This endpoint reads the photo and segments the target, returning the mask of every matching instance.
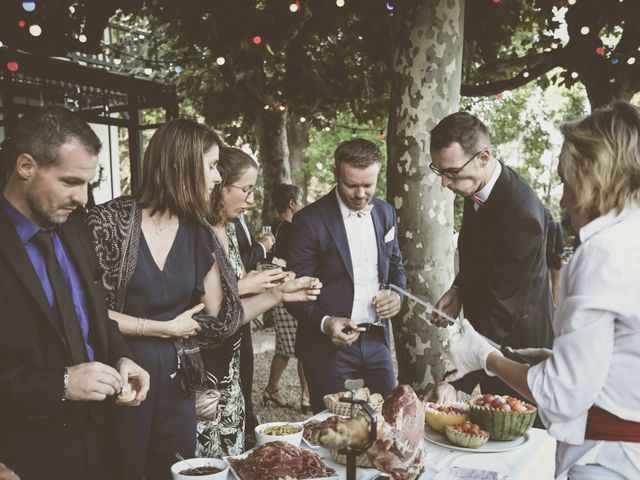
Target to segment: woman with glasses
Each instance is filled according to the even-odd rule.
[[[246,274],[239,252],[234,220],[254,205],[258,165],[249,155],[237,148],[225,147],[221,149],[219,169],[223,181],[214,187],[211,198],[211,212],[210,223],[232,266],[234,274],[238,281],[239,295],[258,294],[248,299],[256,302],[264,308],[263,312],[275,305],[263,300],[264,296],[273,297],[270,292],[279,290],[299,280],[279,284],[289,275],[278,268],[259,272],[253,271]],[[242,338],[241,332],[237,332],[227,339],[221,347],[212,351],[202,352],[209,386],[220,392],[217,417],[213,419],[199,419],[197,456],[219,458],[225,455],[236,455],[244,452],[244,440],[245,406],[240,381],[240,345]]]
[[[448,341],[448,359],[460,374],[480,369],[497,376],[537,404],[539,414],[551,435],[558,440],[556,451],[556,478],[585,479],[640,479],[640,384],[637,379],[640,362],[640,199],[640,108],[621,101],[595,111],[582,120],[563,124],[560,129],[565,137],[557,170],[564,186],[561,203],[582,241],[570,262],[562,268],[558,305],[552,322],[556,337],[547,359],[531,367],[506,359],[483,339],[465,319],[461,330]]]

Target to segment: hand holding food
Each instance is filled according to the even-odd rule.
[[[285,302],[310,301],[315,301],[320,293],[321,292],[322,284],[319,279],[312,277],[305,276],[288,281],[279,286],[282,296],[282,301]]]
[[[118,395],[117,398],[118,403],[129,403],[135,400],[137,392],[132,387],[131,383],[126,383],[122,388],[122,389]]]

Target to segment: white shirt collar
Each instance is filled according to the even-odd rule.
[[[640,208],[640,205],[633,203],[635,204],[628,205],[623,211],[618,214],[615,209],[612,210],[606,214],[596,218],[581,228],[579,232],[581,243],[585,242],[594,235],[607,228],[623,221],[634,211]]]
[[[494,171],[488,183],[479,191],[473,195],[482,202],[486,202],[488,199],[493,188],[499,177],[502,168],[500,162],[496,160],[495,165]]]

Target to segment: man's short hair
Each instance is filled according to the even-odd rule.
[[[300,187],[292,184],[287,184],[283,183],[278,185],[272,193],[271,198],[278,213],[282,213],[286,211],[289,206],[290,201],[292,200],[297,203],[302,203],[303,190]]]
[[[380,164],[382,160],[380,151],[378,147],[374,142],[365,139],[358,138],[347,140],[340,143],[335,152],[334,156],[336,171],[342,163],[347,163],[355,168],[364,169],[376,163]]]
[[[102,146],[101,141],[87,123],[76,114],[63,107],[45,107],[28,113],[21,117],[17,122],[9,137],[2,143],[2,162],[9,172],[13,171],[17,157],[24,153],[29,153],[40,167],[47,167],[55,164],[61,146],[68,142],[77,141],[92,155],[98,155]]]
[[[466,154],[473,155],[481,148],[490,148],[490,134],[488,129],[482,121],[470,113],[462,111],[449,115],[441,120],[430,132],[430,150],[440,150],[448,147],[455,143],[459,143]]]

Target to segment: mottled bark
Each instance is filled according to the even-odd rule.
[[[264,185],[262,212],[262,223],[266,225],[271,224],[276,214],[270,196],[276,186],[281,183],[291,183],[289,159],[289,151],[287,143],[287,112],[278,110],[263,110],[258,116],[256,127],[261,173]]]
[[[388,133],[388,200],[398,211],[398,235],[408,277],[408,287],[411,292],[433,303],[450,287],[453,275],[453,194],[441,187],[440,179],[429,168],[429,132],[441,118],[457,110],[460,96],[464,0],[424,0],[413,4],[400,14],[394,29],[395,50],[392,62],[392,76]],[[429,384],[442,378],[444,369],[441,358],[443,343],[447,337],[446,330],[431,326],[425,309],[405,299],[401,313],[394,323],[394,330],[400,382],[410,384],[418,391],[423,391]]]
[[[309,144],[309,123],[305,122],[300,122],[295,118],[290,117],[288,122],[287,131],[287,135],[289,151],[289,162],[291,169],[292,183],[302,188],[303,194],[303,200],[306,205],[309,180],[309,175],[307,171],[303,169],[306,162],[306,156],[305,151]]]

